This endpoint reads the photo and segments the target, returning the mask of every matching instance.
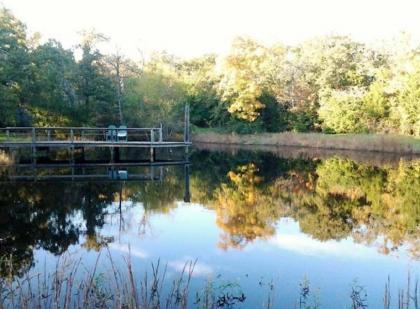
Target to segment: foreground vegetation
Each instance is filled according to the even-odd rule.
[[[172,127],[178,127],[183,105],[191,105],[191,122],[198,128],[215,128],[242,133],[294,131],[300,132],[355,133],[387,133],[420,136],[420,48],[413,47],[407,36],[402,36],[377,49],[344,36],[331,36],[316,38],[294,46],[279,44],[266,46],[249,38],[239,38],[234,41],[230,52],[226,56],[208,55],[192,59],[181,59],[164,52],[156,53],[140,61],[129,59],[120,51],[105,55],[100,52],[100,46],[110,42],[105,35],[92,32],[83,32],[80,44],[71,49],[66,49],[55,40],[42,41],[39,34],[29,36],[24,24],[5,9],[0,9],[0,126],[53,125],[81,125],[104,126],[122,123],[132,126],[146,126],[162,122]]]
[[[101,257],[101,253],[97,254],[96,262],[91,268],[84,265],[81,258],[75,259],[68,255],[64,255],[58,259],[54,271],[47,273],[27,272],[20,277],[15,277],[11,274],[4,278],[0,277],[0,308],[18,308],[22,309],[37,308],[41,309],[54,308],[98,308],[133,309],[148,308],[152,309],[167,308],[200,308],[204,309],[223,308],[241,308],[247,305],[247,297],[238,282],[225,282],[220,279],[207,279],[198,287],[192,287],[192,283],[196,261],[186,262],[181,272],[173,279],[169,279],[167,265],[161,265],[159,260],[155,263],[139,278],[134,272],[130,254],[124,258],[125,266],[117,266],[109,249],[106,249],[106,258]],[[409,273],[406,286],[398,289],[398,294],[391,293],[391,279],[384,283],[384,292],[381,302],[384,309],[396,308],[409,309],[417,309],[419,304],[420,292],[418,279],[412,280]],[[304,278],[296,289],[295,308],[304,309],[313,309],[322,308],[317,289],[313,287],[308,279]],[[262,282],[260,278],[255,284],[255,289],[261,289],[260,308],[277,308],[277,302],[282,296],[282,291],[277,290],[276,283],[272,280],[268,282]],[[347,304],[349,308],[356,309],[368,308],[369,300],[366,289],[355,281],[349,287]],[[98,265],[106,263],[108,268],[104,271],[100,271]],[[9,261],[0,261],[0,265]]]
[[[411,137],[370,134],[338,134],[306,133],[285,132],[281,133],[239,134],[235,134],[219,133],[206,130],[200,130],[193,134],[193,141],[200,143],[222,144],[233,145],[278,146],[306,147],[327,149],[350,150],[398,153],[409,154],[420,154],[420,139]]]

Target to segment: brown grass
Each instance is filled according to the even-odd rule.
[[[241,290],[240,286],[236,283],[208,281],[203,289],[196,292],[195,299],[190,290],[191,280],[197,260],[186,262],[182,271],[170,281],[167,275],[167,267],[161,265],[159,260],[151,265],[151,273],[146,271],[140,279],[135,277],[130,253],[125,259],[125,267],[117,268],[110,251],[106,250],[108,259],[103,261],[99,252],[93,267],[87,268],[80,257],[75,259],[70,255],[64,255],[57,262],[55,269],[49,274],[45,268],[42,273],[29,272],[20,277],[14,277],[12,263],[10,263],[10,276],[0,277],[0,309],[19,308],[24,309],[37,308],[41,309],[58,308],[68,309],[75,308],[157,309],[162,308],[172,309],[200,308],[207,309],[247,307],[247,297]],[[398,295],[391,295],[390,277],[385,284],[384,295],[382,300],[385,309],[390,309],[393,304],[402,309],[419,308],[420,291],[417,277],[413,283],[409,272],[406,287],[398,290]],[[313,289],[306,277],[300,285],[299,297],[296,308],[321,308],[316,292],[312,293]],[[350,300],[351,308],[366,308],[368,301],[364,287],[354,282],[351,287]],[[255,285],[268,290],[268,296],[262,296],[262,308],[276,308],[275,295],[281,291],[275,291],[275,281],[265,282],[260,281]],[[106,272],[98,272],[98,264],[106,262],[110,266]],[[10,262],[0,258],[0,264]]]
[[[12,160],[9,155],[5,152],[1,150],[0,151],[0,165],[9,165],[13,163]]]
[[[420,154],[420,139],[418,138],[403,136],[367,134],[342,134],[330,135],[319,133],[295,133],[291,132],[275,133],[249,134],[245,135],[231,134],[224,134],[210,132],[206,133],[197,133],[193,135],[193,142],[198,143],[208,143],[238,145],[280,146],[307,147],[325,149],[350,150],[380,152],[408,154]]]

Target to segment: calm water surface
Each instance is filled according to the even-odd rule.
[[[340,154],[303,154],[294,149],[274,151],[247,151],[194,149],[190,155],[191,166],[137,167],[114,168],[104,167],[65,168],[61,167],[5,167],[1,170],[0,201],[0,256],[5,257],[13,256],[14,271],[20,273],[53,270],[60,256],[82,257],[85,268],[92,267],[100,251],[105,257],[108,247],[118,265],[124,267],[124,259],[130,252],[136,274],[140,277],[158,259],[168,267],[168,277],[175,277],[188,261],[197,259],[191,289],[198,292],[210,280],[220,287],[228,283],[247,297],[241,308],[261,307],[272,284],[276,307],[292,308],[299,298],[299,285],[309,280],[313,301],[319,301],[323,308],[347,308],[350,304],[351,286],[361,285],[367,293],[369,307],[381,308],[385,282],[390,275],[393,294],[406,287],[407,273],[411,273],[412,280],[420,275],[420,159]],[[8,268],[3,265],[0,275],[5,276]]]

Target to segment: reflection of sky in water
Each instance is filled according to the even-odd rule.
[[[115,213],[106,216],[104,227],[96,232],[102,236],[113,236],[114,240],[109,247],[117,262],[123,265],[123,256],[127,256],[130,250],[135,270],[139,278],[149,264],[159,259],[168,266],[168,276],[170,277],[181,271],[187,261],[197,259],[192,288],[201,288],[205,279],[209,277],[220,281],[234,281],[240,283],[248,298],[246,302],[247,306],[261,305],[260,299],[265,297],[267,289],[260,287],[259,282],[267,283],[273,278],[275,285],[275,294],[279,306],[292,307],[298,298],[299,283],[307,276],[312,286],[320,289],[321,304],[327,308],[340,308],[350,305],[350,286],[354,280],[366,287],[370,307],[381,306],[385,282],[390,274],[391,284],[395,294],[398,288],[405,288],[408,269],[418,274],[419,262],[410,261],[404,250],[399,250],[398,254],[386,255],[379,253],[376,247],[356,244],[351,237],[340,241],[331,240],[322,242],[300,232],[298,223],[292,219],[284,218],[278,221],[275,235],[266,239],[258,239],[248,244],[243,250],[233,249],[224,250],[217,247],[221,231],[215,223],[216,217],[214,212],[195,204],[177,203],[178,207],[167,213],[149,213],[147,220],[142,220],[144,214],[142,205],[123,202],[122,221],[118,213],[118,204],[114,204],[109,207],[109,212]],[[97,255],[94,251],[87,252],[80,246],[71,246],[68,251],[83,254],[85,265],[93,264]],[[45,263],[53,262],[54,258],[43,250],[38,250],[36,254],[37,268],[42,268]]]

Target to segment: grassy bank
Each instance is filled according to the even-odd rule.
[[[202,143],[238,145],[280,146],[307,147],[313,148],[347,150],[382,152],[408,154],[420,154],[420,139],[412,137],[404,136],[369,134],[333,134],[311,133],[296,133],[292,132],[272,133],[250,134],[241,135],[237,134],[219,133],[201,130],[193,134],[193,142],[198,143]]]

